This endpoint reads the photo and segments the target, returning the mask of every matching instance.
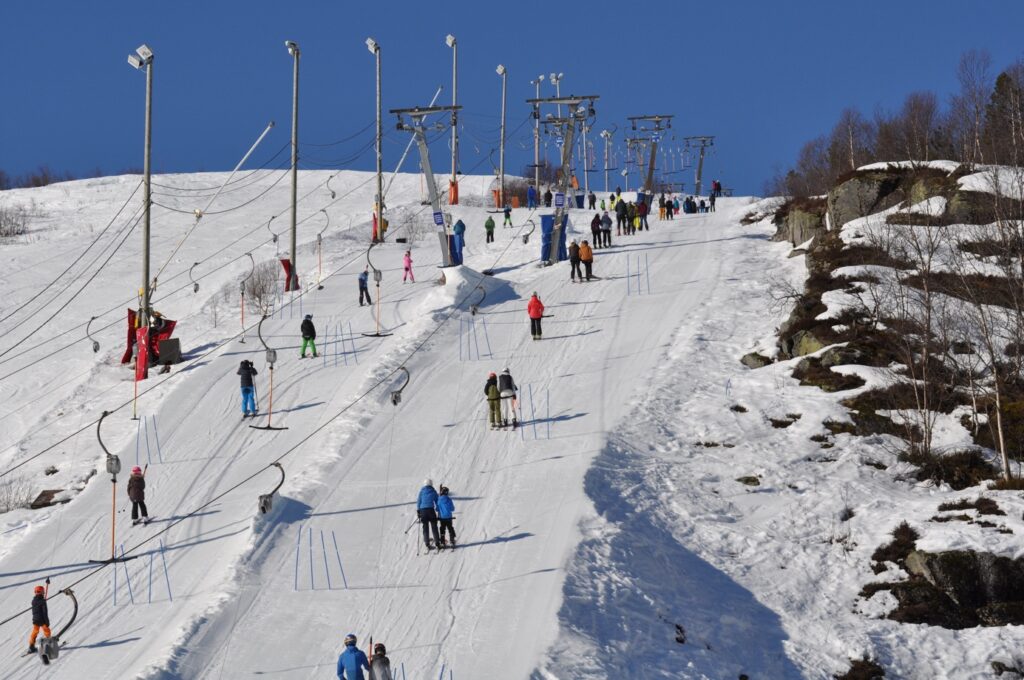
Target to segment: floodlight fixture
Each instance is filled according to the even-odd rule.
[[[136,52],[141,59],[145,61],[152,60],[153,56],[153,51],[145,43],[136,49]]]
[[[129,64],[137,69],[142,69],[144,65],[143,59],[134,54],[129,54],[127,58]]]
[[[456,44],[456,39],[454,35],[448,34],[445,39],[445,41],[448,47],[454,47]]]
[[[294,41],[286,40],[284,44],[288,50],[290,55],[294,56],[299,53],[299,47]]]
[[[375,54],[380,48],[379,44],[372,38],[368,37],[365,42],[367,47],[370,52]]]
[[[501,64],[499,64],[496,69],[496,73],[499,75],[505,75],[506,71],[505,67]]]

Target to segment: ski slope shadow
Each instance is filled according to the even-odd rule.
[[[663,506],[649,487],[639,457],[610,441],[585,477],[585,489],[603,519],[583,528],[585,536],[569,566],[559,618],[565,631],[553,648],[545,670],[560,678],[634,677],[642,667],[644,678],[736,678],[745,673],[751,677],[801,678],[800,672],[787,656],[783,645],[788,638],[776,613],[758,602],[752,592],[681,544],[658,516]],[[534,678],[548,677],[536,670]],[[614,650],[630,650],[628,655]]]

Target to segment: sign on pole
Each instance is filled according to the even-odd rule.
[[[565,203],[565,194],[560,192],[555,194],[554,199],[554,204],[556,208],[560,208],[564,207]]]
[[[444,217],[442,211],[433,212],[433,216],[434,222],[437,226],[444,226]]]

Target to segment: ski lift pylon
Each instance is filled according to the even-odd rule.
[[[41,640],[38,651],[41,660],[44,665],[49,665],[51,661],[55,660],[59,657],[60,639],[67,631],[76,620],[78,612],[78,602],[70,587],[60,591],[71,598],[73,605],[73,611],[70,619],[56,634]]]
[[[391,391],[391,401],[394,406],[398,406],[401,401],[403,392],[410,382],[411,378],[409,371],[404,366],[400,366],[398,370],[404,372],[405,376],[405,382],[399,389]]]
[[[91,341],[92,345],[92,349],[94,353],[98,353],[100,347],[100,343],[91,336],[90,331],[90,326],[93,321],[97,319],[97,317],[93,315],[87,323],[86,332],[87,338]]]
[[[193,272],[194,268],[200,264],[199,262],[194,262],[189,271],[189,276],[190,280],[193,284],[193,292],[198,294],[199,288],[199,283],[195,280],[193,276]]]
[[[275,461],[270,464],[270,465],[278,468],[281,476],[280,480],[275,488],[269,493],[260,495],[258,501],[258,506],[261,514],[267,514],[272,510],[273,498],[285,481],[285,473],[280,463]]]

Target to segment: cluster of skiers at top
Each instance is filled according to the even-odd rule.
[[[540,207],[538,199],[543,198],[543,207],[551,208],[554,195],[549,186],[541,198],[538,194],[538,190],[531,184],[527,190],[527,207],[531,209]],[[592,190],[586,195],[587,207],[591,210],[598,209],[598,201],[602,211],[609,207],[613,206],[615,201],[621,197],[621,188],[617,188],[615,193],[610,195],[608,204],[602,197],[599,202],[597,195]],[[708,200],[711,206],[715,205],[713,198],[722,197],[722,183],[716,179],[711,181],[711,190],[708,195]],[[682,211],[687,213],[698,212],[697,208],[703,203],[703,198],[698,202],[694,202],[694,197],[689,195],[688,199],[694,209]],[[677,215],[681,207],[678,199],[674,199],[674,208]],[[577,190],[578,184],[573,176],[573,188]]]

